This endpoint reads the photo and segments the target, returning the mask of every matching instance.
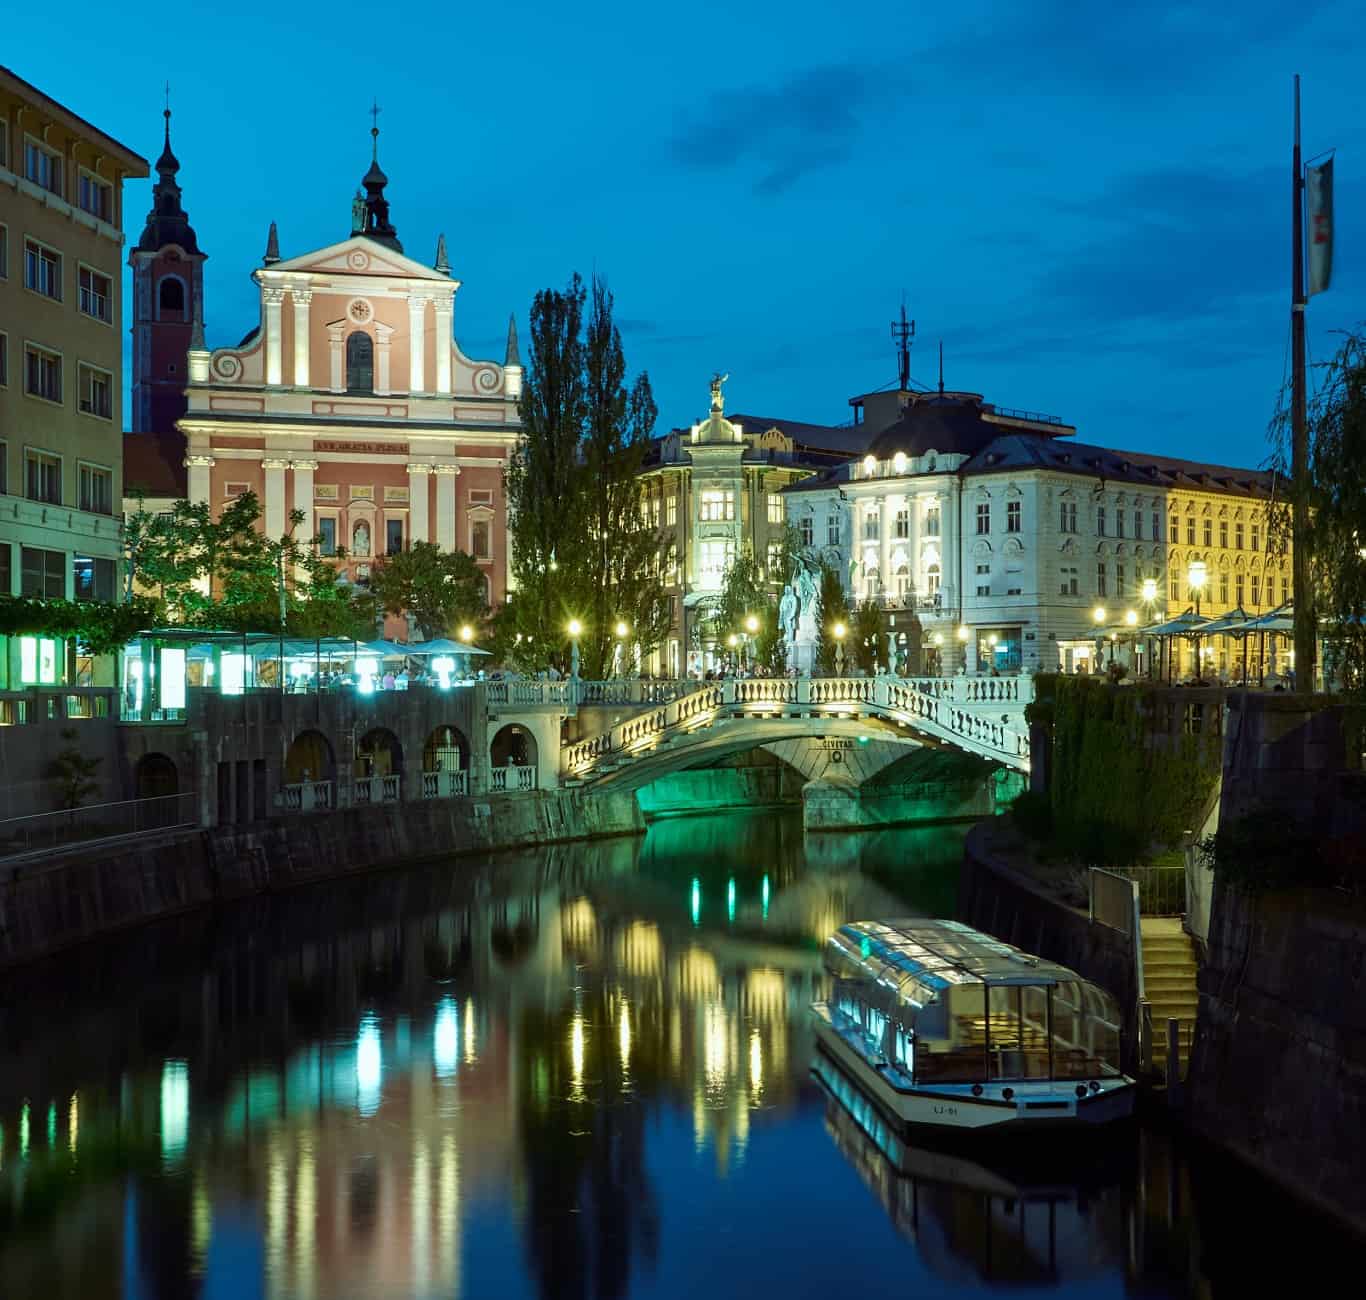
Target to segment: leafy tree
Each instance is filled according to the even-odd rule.
[[[1328,616],[1327,668],[1336,668],[1349,691],[1366,694],[1366,332],[1349,333],[1336,355],[1321,367],[1322,379],[1308,410],[1309,453],[1307,483],[1295,484],[1289,473],[1289,413],[1283,410],[1272,423],[1278,446],[1274,466],[1289,489],[1273,508],[1272,537],[1283,553],[1291,539],[1291,514],[1297,501],[1308,505],[1308,520],[1302,537],[1292,540],[1307,550],[1312,599],[1296,592],[1296,615],[1306,604],[1310,613]],[[1298,673],[1298,686],[1311,689],[1308,673]]]
[[[463,551],[445,552],[431,542],[417,541],[408,549],[383,558],[373,568],[370,579],[370,590],[386,612],[393,614],[410,613],[425,640],[448,635],[463,623],[479,626],[488,614],[484,576],[473,557]]]
[[[121,604],[34,599],[22,597],[0,596],[0,636],[33,635],[64,639],[75,638],[93,655],[111,654],[125,645],[139,631],[156,625],[159,620],[160,602],[149,597],[136,596]]]
[[[854,609],[850,635],[853,662],[866,672],[871,673],[877,663],[885,659],[885,634],[883,628],[883,614],[878,604],[870,599],[865,599]]]
[[[84,800],[100,788],[94,777],[103,759],[84,756],[78,744],[80,737],[77,729],[68,727],[59,732],[61,737],[67,744],[55,755],[48,768],[48,776],[57,782],[61,802],[60,807],[68,810],[80,807]]]
[[[842,623],[847,630],[844,640],[846,663],[848,659],[851,624],[851,618],[843,585],[838,571],[823,561],[821,565],[817,617],[817,665],[820,670],[829,673],[836,672],[837,640],[832,632],[836,624]]]
[[[766,579],[747,543],[725,571],[710,630],[717,641],[724,644],[730,634],[747,637],[751,664],[763,670],[778,672],[785,671],[786,663],[773,587]],[[757,629],[751,634],[746,623],[752,616],[758,623]]]
[[[642,373],[628,389],[620,335],[612,320],[613,300],[602,281],[594,279],[587,318],[584,309],[589,293],[577,273],[564,291],[542,290],[532,305],[530,356],[520,409],[524,430],[505,477],[510,511],[514,521],[511,567],[513,592],[498,618],[498,645],[505,658],[524,667],[569,666],[569,619],[581,621],[581,669],[585,676],[604,676],[612,662],[617,622],[625,622],[643,653],[653,651],[668,630],[670,613],[660,576],[658,536],[642,517],[638,476],[657,414],[647,377]]]

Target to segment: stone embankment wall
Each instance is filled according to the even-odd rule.
[[[644,824],[633,795],[568,790],[357,808],[237,826],[172,833],[161,839],[121,848],[80,850],[39,864],[0,866],[0,968],[40,958],[77,943],[133,925],[219,902],[385,867],[468,854],[572,840],[641,833]]]
[[[1200,971],[1199,1021],[1187,1086],[1187,1112],[1192,1125],[1311,1202],[1366,1233],[1366,981],[1366,903],[1323,889],[1253,896],[1217,883],[1205,964]]]
[[[1043,958],[1067,966],[1115,996],[1124,1014],[1124,1060],[1126,1072],[1136,1074],[1138,1047],[1136,964],[1132,936],[1091,920],[1087,912],[1046,891],[1027,874],[1027,863],[1018,868],[1010,863],[1010,849],[1003,839],[1011,834],[998,818],[974,826],[967,837],[959,888],[957,919]]]

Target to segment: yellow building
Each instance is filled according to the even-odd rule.
[[[0,592],[33,597],[115,600],[119,593],[122,453],[122,311],[123,181],[148,176],[148,162],[5,68],[0,66],[0,498]],[[87,679],[90,669],[57,641],[1,637],[0,687]]]
[[[1211,466],[1190,467],[1197,472],[1178,475],[1166,490],[1168,556],[1166,570],[1165,613],[1172,618],[1188,610],[1213,619],[1239,612],[1252,616],[1264,614],[1292,600],[1292,566],[1288,542],[1273,549],[1270,524],[1276,484],[1268,473]],[[1292,642],[1290,637],[1273,635],[1247,637],[1217,636],[1199,639],[1202,676],[1233,680],[1243,678],[1245,650],[1248,678],[1288,671]],[[1185,639],[1174,643],[1173,674],[1177,679],[1194,674],[1197,641]]]

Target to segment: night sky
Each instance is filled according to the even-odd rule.
[[[162,85],[169,78],[185,202],[205,251],[209,345],[236,343],[257,320],[251,281],[274,218],[286,258],[348,236],[351,198],[369,160],[369,104],[377,97],[393,218],[408,253],[428,263],[443,230],[460,290],[454,327],[466,352],[500,359],[509,311],[524,331],[532,293],[595,268],[610,279],[630,366],[649,368],[664,429],[702,416],[712,369],[729,370],[728,408],[816,422],[846,422],[850,395],[887,385],[896,373],[888,326],[903,297],[918,324],[912,375],[932,382],[941,338],[948,385],[983,392],[991,402],[1064,416],[1085,440],[1251,466],[1266,455],[1265,428],[1287,370],[1292,73],[1304,76],[1305,157],[1337,147],[1337,246],[1334,287],[1309,305],[1311,361],[1329,356],[1337,332],[1366,317],[1366,122],[1361,111],[1366,25],[1359,0],[1104,6],[1077,2],[776,4],[431,6],[370,4],[170,6],[146,21],[132,11],[76,0],[63,6],[63,24],[91,53],[78,59],[66,41],[28,41],[5,56],[15,71],[154,161],[160,149]],[[130,186],[127,229],[134,241],[149,203],[149,181]]]

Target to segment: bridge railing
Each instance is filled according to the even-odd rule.
[[[1032,678],[910,679],[886,676],[853,678],[770,678],[728,679],[691,692],[619,723],[608,731],[566,747],[562,760],[567,776],[584,776],[659,743],[667,733],[708,725],[717,716],[805,715],[808,710],[875,714],[1017,768],[1029,767],[1029,739],[1021,705],[1032,697]]]

